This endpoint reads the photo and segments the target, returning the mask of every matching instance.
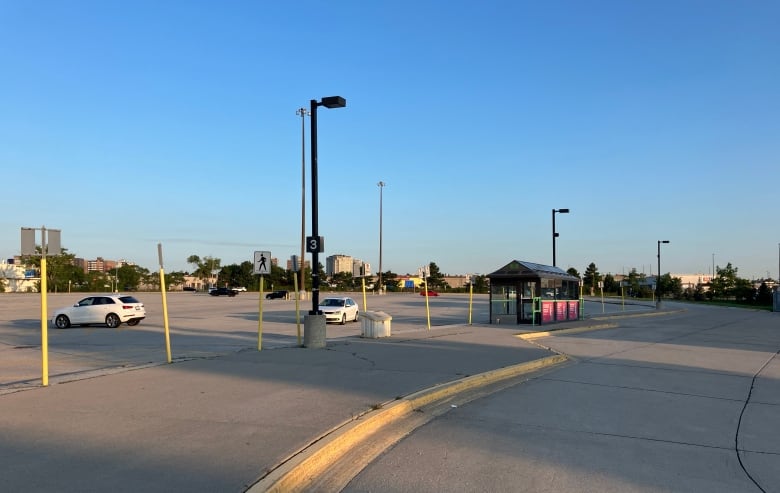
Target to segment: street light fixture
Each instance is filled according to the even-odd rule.
[[[314,100],[310,100],[311,146],[311,164],[312,234],[309,245],[312,255],[312,309],[309,315],[321,315],[319,308],[319,287],[320,283],[318,253],[323,250],[321,238],[319,237],[318,226],[318,179],[317,168],[318,164],[317,147],[317,107],[323,106],[329,109],[338,108],[342,108],[346,106],[346,101],[343,97],[337,96],[323,97],[321,101]]]
[[[382,210],[383,194],[383,189],[386,184],[382,181],[376,183],[380,190],[380,197],[379,220],[379,273],[378,280],[379,288],[379,292],[381,295],[383,290],[382,277],[382,218],[383,214]]]
[[[555,213],[568,213],[570,212],[568,208],[563,208],[561,209],[552,209],[552,236],[553,256],[553,260],[552,264],[555,268],[556,264],[556,238],[560,235],[556,232],[555,219]]]
[[[301,117],[301,139],[302,160],[301,164],[302,172],[301,209],[301,235],[300,256],[299,277],[299,291],[305,294],[305,283],[304,279],[305,269],[304,253],[305,243],[305,117],[312,114],[303,107],[296,110],[296,115]]]
[[[670,243],[669,240],[658,240],[657,245],[658,249],[657,250],[657,255],[658,267],[656,283],[656,289],[658,297],[657,308],[660,308],[661,304],[660,278],[661,276],[661,258],[660,253],[661,243],[666,244]]]

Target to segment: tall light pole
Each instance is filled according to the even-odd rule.
[[[337,96],[323,97],[321,101],[314,100],[310,100],[311,146],[311,171],[312,223],[312,234],[309,243],[309,248],[312,254],[312,309],[309,315],[321,315],[319,308],[319,287],[320,283],[319,274],[319,266],[318,255],[320,251],[324,251],[321,239],[318,230],[318,180],[317,167],[318,163],[317,148],[317,107],[322,106],[330,109],[335,108],[342,108],[346,106],[346,101],[343,97]]]
[[[379,288],[379,292],[381,295],[383,291],[382,276],[382,233],[383,201],[383,189],[386,184],[382,181],[379,181],[377,184],[380,190],[379,225],[379,274],[378,278]]]
[[[710,287],[712,287],[712,282],[715,276],[715,253],[712,253],[712,267],[711,276]]]
[[[299,283],[299,292],[305,293],[305,282],[304,278],[305,268],[304,252],[305,244],[305,187],[306,182],[305,177],[305,117],[310,116],[310,112],[303,107],[296,110],[296,115],[301,116],[301,145],[302,155],[301,166],[302,171],[301,208],[301,241],[300,250]]]
[[[656,289],[658,297],[657,308],[660,308],[661,304],[660,280],[661,274],[660,253],[661,243],[666,244],[670,243],[669,240],[658,240],[657,258],[658,264],[658,269],[656,281]]]
[[[556,232],[555,219],[555,213],[568,213],[570,212],[568,208],[564,208],[562,209],[552,209],[552,239],[553,255],[553,259],[552,266],[556,266],[556,238],[560,235]]]

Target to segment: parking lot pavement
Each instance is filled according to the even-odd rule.
[[[135,293],[136,297],[146,305],[147,318],[134,328],[123,325],[116,329],[109,329],[104,326],[75,327],[64,330],[48,327],[49,353],[48,364],[50,384],[167,363],[161,293]],[[204,293],[176,292],[167,295],[172,359],[176,361],[217,356],[258,347],[259,292],[246,292],[232,298],[208,296]],[[42,372],[40,298],[39,294],[5,294],[0,297],[0,394],[40,385]],[[468,294],[444,294],[429,300],[431,327],[465,324],[469,319],[477,324],[489,321],[488,295],[475,295],[470,303]],[[389,294],[384,296],[366,295],[367,307],[373,311],[384,311],[392,316],[392,333],[399,334],[426,328],[428,324],[425,298],[414,294]],[[297,346],[299,327],[296,321],[294,300],[263,300],[262,349],[288,348]],[[585,313],[589,316],[632,313],[637,310],[650,310],[648,306],[620,305],[612,303],[586,302]],[[327,339],[332,340],[361,335],[361,326],[360,322],[343,325],[328,324]],[[75,303],[85,295],[78,293],[59,293],[48,295],[48,311]],[[311,307],[305,300],[299,304],[301,336],[304,318]],[[364,310],[362,293],[349,293],[360,305]]]
[[[515,337],[513,329],[479,326],[450,325],[443,328],[408,330],[390,338],[374,339],[347,337],[329,341],[326,349],[281,348],[261,351],[247,349],[216,357],[201,358],[129,370],[0,395],[0,459],[3,463],[0,491],[118,492],[221,491],[242,491],[323,436],[371,410],[380,409],[407,394],[486,371],[548,356],[549,352]]]

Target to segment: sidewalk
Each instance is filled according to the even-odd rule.
[[[325,434],[364,413],[411,393],[469,376],[546,357],[551,353],[516,337],[517,326],[452,326],[380,339],[350,338],[328,342],[326,349],[303,349],[245,350],[231,355],[133,370],[0,396],[0,458],[3,464],[0,491],[103,492],[244,491],[284,461]]]

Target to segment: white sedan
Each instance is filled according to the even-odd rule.
[[[133,296],[116,294],[88,296],[73,305],[56,310],[52,317],[52,322],[56,328],[64,329],[74,325],[104,324],[111,328],[115,328],[124,323],[130,326],[136,325],[145,318],[145,306]]]
[[[319,304],[319,309],[326,317],[326,322],[338,322],[343,325],[348,321],[358,321],[359,309],[357,304],[352,298],[346,297],[330,297],[322,300]]]

